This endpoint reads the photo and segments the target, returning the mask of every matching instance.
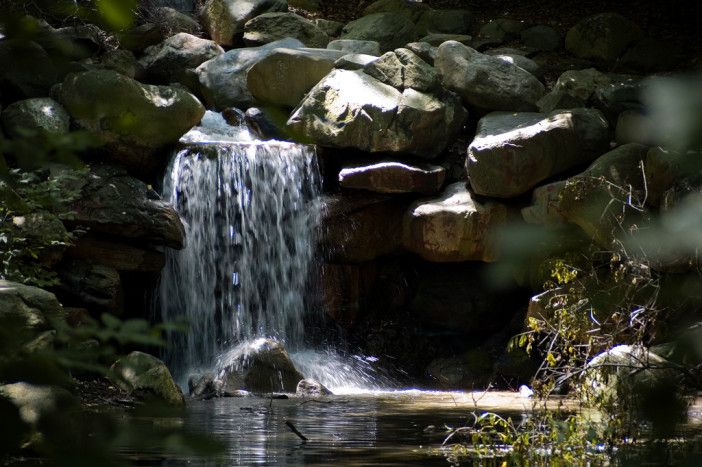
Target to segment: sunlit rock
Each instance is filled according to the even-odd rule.
[[[527,223],[544,225],[559,224],[565,221],[565,216],[559,211],[559,199],[560,193],[566,184],[566,181],[557,181],[535,188],[532,193],[531,205],[521,209],[522,217]]]
[[[202,63],[196,70],[201,92],[208,106],[220,110],[230,107],[239,107],[244,108],[251,105],[254,99],[248,88],[247,79],[247,74],[250,68],[256,63],[272,53],[275,48],[301,48],[305,45],[296,39],[288,38],[273,42],[260,47],[254,47],[233,49],[215,58]]]
[[[244,29],[244,41],[249,46],[258,46],[286,38],[296,38],[308,47],[315,48],[322,48],[326,47],[330,39],[325,32],[320,29],[311,21],[293,13],[285,12],[270,12],[259,15],[246,22]]]
[[[524,193],[546,179],[579,164],[587,163],[605,151],[609,142],[609,130],[607,122],[599,111],[581,108],[568,111],[557,111],[550,114],[494,112],[487,115],[479,121],[476,137],[469,146],[466,167],[471,186],[478,194],[501,198],[510,198]]]
[[[504,205],[493,201],[482,202],[475,200],[462,181],[448,186],[438,198],[418,201],[411,206],[405,215],[403,224],[402,243],[404,248],[430,261],[443,262],[452,262],[476,260],[483,261],[493,261],[497,257],[495,231],[508,221],[508,208]]]
[[[408,49],[403,48],[399,48],[393,51],[385,53],[379,58],[371,62],[363,68],[365,72],[379,81],[401,90],[409,88],[425,92],[430,92],[439,86],[439,82],[437,74],[433,67],[424,61],[418,56]]]
[[[346,53],[337,50],[302,48],[296,49],[278,48],[252,66],[247,73],[247,80],[248,88],[254,98],[260,102],[291,107],[297,106],[307,92],[332,70],[337,59],[341,58]]]
[[[200,11],[200,19],[209,36],[217,43],[223,45],[233,45],[235,37],[243,33],[245,23],[256,16],[268,12],[274,12],[287,11],[287,2],[283,0],[206,0]]]
[[[428,165],[412,165],[399,162],[388,161],[370,165],[346,167],[341,170],[338,178],[341,188],[360,189],[380,193],[409,193],[413,192],[429,194],[437,192],[441,189],[445,176],[445,170],[442,166]]]
[[[323,146],[356,148],[370,152],[394,152],[407,153],[429,159],[437,157],[460,128],[466,116],[466,112],[453,94],[445,94],[440,97],[410,89],[401,92],[393,87],[380,82],[360,71],[351,71],[335,69],[313,88],[292,114],[288,122],[291,129]]]
[[[296,388],[296,395],[304,397],[318,397],[332,394],[332,392],[323,385],[317,381],[313,379],[302,379],[298,384]]]
[[[444,87],[458,93],[466,104],[485,110],[529,111],[536,109],[536,103],[544,93],[544,87],[532,74],[520,67],[496,57],[486,55],[455,41],[450,41],[440,44],[435,64]]]
[[[13,138],[20,138],[32,132],[45,132],[52,135],[63,135],[69,131],[70,117],[63,107],[52,98],[33,98],[15,102],[4,108],[0,114],[0,119],[3,129],[7,135]]]
[[[183,406],[185,402],[182,392],[173,379],[170,372],[164,363],[156,357],[142,352],[134,351],[114,363],[111,367],[107,377],[128,394],[148,400],[154,400],[176,406]]]
[[[143,57],[138,62],[143,69],[145,78],[150,81],[161,84],[165,84],[173,82],[185,82],[187,70],[194,69],[202,63],[224,53],[223,49],[213,41],[204,39],[185,33],[179,33],[158,44],[147,48]]]
[[[346,39],[332,40],[327,46],[328,49],[339,50],[348,53],[352,53],[380,56],[380,48],[377,41]]]
[[[4,323],[17,323],[17,336],[30,338],[49,328],[51,319],[56,319],[62,316],[63,311],[61,306],[54,294],[39,288],[0,279],[0,318]]]

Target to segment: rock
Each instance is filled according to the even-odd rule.
[[[317,381],[312,379],[302,379],[298,384],[296,388],[296,395],[303,397],[317,397],[329,395],[332,395],[332,392],[323,385]]]
[[[519,67],[492,56],[482,54],[471,48],[450,40],[439,46],[435,65],[440,76],[443,86],[458,93],[466,104],[485,110],[506,110],[515,111],[536,109],[536,103],[544,94],[544,86],[530,73]]]
[[[507,222],[509,215],[508,209],[505,205],[489,201],[484,203],[476,201],[466,187],[464,182],[457,182],[448,186],[438,198],[419,201],[410,206],[404,217],[402,233],[402,243],[403,247],[429,261],[438,262],[481,261],[494,261],[497,255],[495,230]]]
[[[672,208],[671,201],[676,201],[680,191],[689,191],[691,187],[697,187],[702,186],[702,181],[699,176],[702,172],[702,158],[698,152],[681,152],[657,147],[648,150],[644,164],[648,193],[647,201],[651,206],[660,207],[663,211]]]
[[[345,26],[342,32],[341,39],[371,40],[379,43],[381,52],[403,47],[406,43],[415,41],[419,36],[414,23],[412,13],[405,10],[395,12],[384,12],[371,14],[364,16],[349,23]]]
[[[151,170],[160,163],[153,155],[159,149],[176,142],[186,132],[200,121],[206,110],[193,95],[178,87],[145,85],[110,70],[95,70],[66,76],[57,93],[57,99],[65,108],[76,124],[98,138],[110,150],[110,158],[136,171]]]
[[[339,40],[334,40],[328,43],[327,47],[328,49],[337,50],[349,53],[362,54],[378,56],[380,55],[380,47],[377,41],[346,39],[337,39]]]
[[[512,39],[519,37],[520,32],[524,29],[524,25],[522,22],[506,18],[499,19],[493,20],[480,27],[479,38],[489,40],[491,43],[500,44]]]
[[[496,54],[495,57],[517,66],[523,69],[536,77],[540,77],[542,74],[541,70],[538,64],[532,60],[522,55],[510,54]]]
[[[341,33],[345,24],[340,22],[319,18],[313,20],[313,23],[326,34],[331,38],[334,37],[338,37]]]
[[[21,215],[15,215],[12,219],[12,234],[18,237],[26,239],[27,245],[34,246],[35,261],[40,264],[51,268],[60,262],[64,252],[70,243],[71,238],[60,219],[55,215],[48,211],[40,210]],[[36,246],[41,244],[42,248],[36,248]]]
[[[327,261],[346,263],[360,263],[370,261],[381,256],[393,253],[400,249],[402,222],[402,214],[408,204],[406,200],[381,198],[365,195],[352,196],[346,195],[338,195],[324,200],[324,210],[317,237],[323,255]]]
[[[224,50],[213,41],[202,39],[187,33],[178,33],[159,44],[147,48],[143,57],[138,62],[143,69],[145,79],[152,83],[165,84],[177,82],[186,83],[186,70],[195,68],[204,62],[223,54]]]
[[[252,66],[247,73],[248,88],[254,98],[261,102],[290,107],[294,107],[299,104],[305,94],[333,69],[335,61],[343,56],[344,52],[334,50],[302,48],[297,49],[277,48]]]
[[[62,75],[48,53],[38,44],[33,41],[4,39],[0,41],[0,61],[3,65],[0,69],[0,93],[5,101],[11,101],[34,97],[43,97],[48,95],[50,87],[58,81]]]
[[[611,80],[608,76],[593,68],[578,70],[569,70],[560,75],[554,87],[554,91],[562,91],[587,103],[598,88],[610,84]]]
[[[4,130],[10,138],[20,138],[33,132],[47,133],[53,135],[63,135],[69,131],[70,117],[62,106],[52,98],[33,98],[15,102],[3,109],[0,118]]]
[[[641,161],[645,160],[649,147],[633,143],[618,147],[595,160],[587,169],[577,176],[570,179],[561,192],[558,208],[568,222],[578,225],[585,233],[601,245],[609,247],[613,239],[621,232],[626,232],[629,226],[637,224],[645,213],[643,207],[645,182],[641,167]],[[630,207],[630,205],[642,205],[635,208]]]
[[[678,379],[680,375],[669,362],[643,347],[626,345],[618,345],[593,357],[587,364],[585,371],[585,386],[591,402],[604,405],[616,403],[633,404],[642,402],[634,399],[643,392],[650,391],[658,385],[669,385],[678,386]]]
[[[430,44],[432,46],[438,47],[445,42],[449,41],[453,41],[458,42],[467,46],[472,43],[472,36],[463,34],[452,34],[434,33],[430,33],[420,38],[418,41]]]
[[[246,23],[244,29],[244,41],[249,46],[257,46],[287,38],[293,38],[297,39],[307,46],[313,48],[325,48],[329,41],[329,37],[311,21],[293,13],[281,12],[274,12],[272,13],[265,13],[255,17]]]
[[[430,33],[457,34],[469,34],[473,20],[473,14],[467,10],[445,10],[428,10],[422,13],[417,22],[416,27],[419,35],[426,35]]]
[[[209,106],[219,110],[229,107],[239,107],[244,108],[253,104],[253,97],[248,89],[247,80],[247,73],[254,64],[271,54],[274,49],[281,48],[300,48],[305,46],[299,41],[291,38],[273,42],[260,47],[252,48],[233,49],[219,56],[200,65],[196,70],[203,97]]]
[[[69,61],[74,60],[79,61],[96,55],[107,48],[107,40],[108,34],[93,24],[86,24],[86,23],[55,29],[46,23],[39,25],[39,32],[35,36],[36,40],[46,51],[51,57],[55,57],[56,64],[63,60]]]
[[[208,372],[200,375],[193,375],[189,377],[188,382],[189,396],[196,398],[209,399],[215,397],[221,397],[223,394],[223,385],[222,381],[216,379],[216,375],[212,372]]]
[[[649,116],[632,110],[628,110],[621,113],[617,120],[615,132],[615,140],[618,144],[637,143],[653,146],[655,142],[655,133],[654,129],[655,123]]]
[[[288,113],[277,114],[274,108],[263,109],[255,107],[250,107],[245,114],[245,121],[248,126],[260,139],[267,140],[273,139],[282,140],[286,140],[288,136],[285,130],[285,124]]]
[[[245,24],[254,17],[267,12],[287,12],[287,0],[206,0],[200,12],[200,19],[203,26],[210,38],[219,44],[229,46],[233,45],[235,37],[243,33]]]
[[[592,109],[575,109],[571,111],[559,111],[548,114],[495,112],[488,114],[479,121],[476,137],[469,146],[466,169],[472,188],[478,194],[501,198],[511,198],[525,193],[542,181],[574,166],[591,161],[605,150],[609,142],[608,124],[600,112]]]
[[[141,248],[111,240],[100,240],[88,235],[75,240],[73,246],[67,250],[66,257],[90,262],[120,271],[131,272],[160,272],[165,264],[165,257],[162,252],[151,249]]]
[[[0,319],[5,323],[16,323],[18,327],[18,332],[25,334],[28,340],[49,328],[51,320],[60,319],[63,314],[62,306],[53,294],[40,288],[29,286],[0,279]]]
[[[601,13],[584,19],[571,28],[566,35],[565,43],[566,49],[574,55],[581,58],[612,62],[621,56],[628,46],[642,38],[642,32],[638,26],[623,16],[615,13]]]
[[[80,408],[77,400],[65,389],[54,386],[35,385],[23,382],[0,385],[0,396],[6,398],[19,409],[19,414],[22,421],[36,430],[49,427],[64,426],[71,421],[66,419],[78,412]],[[35,444],[37,436],[35,435],[30,443]]]
[[[547,113],[559,110],[566,110],[584,107],[586,107],[586,102],[578,97],[575,97],[564,91],[559,90],[555,91],[551,91],[538,100],[536,104],[540,112]]]
[[[665,71],[675,68],[680,60],[680,53],[675,45],[667,42],[655,40],[650,38],[644,38],[636,43],[626,51],[619,62],[623,68],[642,72]]]
[[[424,42],[414,42],[406,44],[406,48],[413,52],[423,60],[432,66],[438,54],[438,47],[432,46],[431,44]]]
[[[643,113],[651,112],[651,102],[644,103],[644,95],[649,93],[651,81],[643,80],[637,77],[626,76],[615,76],[609,75],[609,80],[598,84],[591,97],[592,105],[602,111],[611,123],[615,123],[620,113],[631,110]]]
[[[192,13],[195,9],[196,4],[196,0],[146,0],[151,8],[158,10],[162,8],[167,8],[175,10],[179,12],[186,13]]]
[[[170,7],[156,7],[148,19],[160,29],[163,36],[168,37],[181,33],[185,33],[195,35],[201,34],[201,28],[199,23],[189,15]]]
[[[143,71],[142,70],[137,60],[132,52],[128,50],[117,49],[105,52],[97,61],[91,59],[89,63],[85,62],[84,63],[89,66],[100,69],[112,70],[130,78],[134,78]]]
[[[370,152],[402,152],[428,159],[436,157],[462,126],[466,113],[457,98],[450,93],[439,97],[407,88],[402,92],[378,81],[363,72],[335,69],[314,87],[292,113],[287,126],[322,146],[355,148]]]
[[[78,190],[78,198],[69,205],[73,215],[64,221],[69,225],[83,228],[95,233],[99,232],[114,237],[120,237],[148,244],[162,245],[182,249],[185,235],[183,226],[177,213],[171,205],[161,199],[141,181],[130,176],[122,169],[106,166],[94,166],[88,175],[74,182],[66,181],[77,185],[63,188]]]
[[[439,86],[439,82],[438,75],[434,69],[415,54],[408,49],[400,48],[394,51],[385,53],[379,58],[364,67],[364,72],[381,82],[402,90],[409,88],[425,92],[430,92]]]
[[[119,42],[121,49],[139,53],[149,46],[157,44],[164,40],[167,36],[159,25],[151,22],[147,22],[127,30],[119,31],[115,35]]]
[[[218,379],[224,382],[224,390],[229,391],[244,389],[252,392],[267,394],[277,392],[295,393],[298,383],[305,378],[295,367],[286,350],[281,343],[275,340],[266,338],[260,338],[253,341],[241,344],[226,354],[222,359],[225,363],[223,367],[218,374]]]
[[[338,69],[349,70],[361,70],[367,65],[374,61],[379,57],[370,55],[363,54],[347,54],[340,58],[335,62],[334,67]]]
[[[528,223],[533,224],[546,225],[561,224],[567,220],[564,215],[559,209],[559,201],[560,193],[567,183],[564,181],[559,181],[536,187],[532,194],[531,204],[521,210],[522,218]]]
[[[553,51],[558,49],[562,46],[562,41],[561,37],[556,30],[549,26],[545,25],[537,25],[521,31],[520,35],[522,43],[526,46],[541,51]]]
[[[369,15],[377,13],[392,12],[409,12],[413,14],[412,18],[414,22],[425,12],[430,10],[430,7],[420,2],[410,2],[403,0],[377,0],[372,3],[363,10],[363,15]]]
[[[363,265],[353,264],[343,264],[321,263],[318,275],[319,280],[316,289],[315,303],[319,303],[325,314],[333,320],[335,324],[345,329],[350,329],[356,324],[361,312],[364,308],[364,283],[360,276],[365,272]]]
[[[432,194],[438,192],[442,187],[445,176],[445,169],[440,166],[430,165],[418,166],[388,161],[365,166],[344,167],[339,174],[339,183],[342,188],[359,189],[380,193],[417,193]]]
[[[64,297],[63,302],[67,304],[82,306],[95,311],[106,312],[119,315],[123,310],[123,294],[121,281],[119,273],[114,268],[89,262],[77,260],[70,260],[63,263],[58,272],[61,283],[59,288]]]
[[[175,406],[183,406],[185,402],[182,392],[173,379],[170,372],[164,363],[154,356],[138,351],[134,351],[118,360],[110,368],[108,378],[128,394],[148,399],[154,399]]]
[[[288,5],[291,7],[300,9],[305,10],[309,12],[316,12],[321,10],[322,4],[322,0],[288,0]]]

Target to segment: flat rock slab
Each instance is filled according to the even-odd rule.
[[[441,262],[455,262],[476,260],[481,261],[493,261],[496,257],[495,230],[506,223],[509,217],[509,210],[505,205],[495,202],[483,203],[476,201],[463,182],[457,182],[448,186],[438,198],[419,201],[408,208],[403,223],[402,244],[405,249],[415,253],[428,261]]]
[[[603,115],[598,110],[581,108],[567,111],[558,111],[548,114],[525,112],[492,112],[479,121],[476,137],[469,146],[466,167],[471,186],[478,194],[499,198],[511,198],[525,193],[542,181],[574,166],[590,162],[606,150],[609,142],[609,126]]]
[[[340,171],[338,178],[341,188],[358,189],[381,193],[425,193],[429,194],[437,192],[441,189],[445,178],[445,170],[442,166],[430,165],[416,166],[398,162],[387,161],[365,166],[346,167]]]

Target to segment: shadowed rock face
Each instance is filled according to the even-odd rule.
[[[430,194],[441,190],[445,176],[445,170],[442,166],[428,165],[412,165],[399,162],[386,161],[371,165],[346,167],[339,172],[339,183],[342,188],[365,190],[380,193],[413,193],[411,192]]]
[[[143,352],[135,351],[120,359],[111,366],[108,377],[123,390],[129,394],[147,398],[154,398],[175,406],[181,406],[185,404],[185,400],[181,391],[174,381],[166,365],[159,359]]]

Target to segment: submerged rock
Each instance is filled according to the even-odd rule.
[[[298,371],[281,343],[272,339],[260,338],[253,341],[239,345],[222,357],[223,367],[220,371],[217,378],[223,382],[223,391],[228,392],[243,390],[259,393],[273,393],[278,392],[295,393],[299,382],[304,379],[303,375]]]
[[[148,399],[154,399],[176,406],[183,406],[185,402],[182,392],[173,379],[170,372],[164,363],[156,357],[142,352],[135,351],[118,360],[111,366],[108,377],[123,390],[129,394]]]

